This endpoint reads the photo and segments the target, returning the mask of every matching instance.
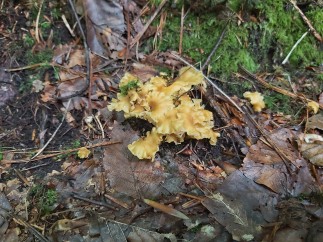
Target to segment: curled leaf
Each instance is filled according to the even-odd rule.
[[[186,216],[186,215],[179,211],[175,209],[165,205],[148,199],[144,199],[144,202],[150,206],[163,212],[176,217],[182,219],[190,219],[190,218]]]
[[[308,134],[304,136],[304,141],[306,142],[299,142],[301,143],[300,148],[301,151],[303,156],[307,159],[313,164],[319,166],[323,166],[323,137],[319,135],[315,134]]]

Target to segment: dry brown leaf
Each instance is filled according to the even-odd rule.
[[[258,223],[253,219],[251,217],[240,203],[233,200],[220,193],[214,193],[206,199],[201,202],[214,216],[216,220],[224,226],[232,235],[234,240],[241,241],[250,241],[254,240],[256,236],[260,234],[262,229],[259,223]]]
[[[67,96],[73,94],[77,91],[82,90],[85,86],[85,80],[82,78],[77,78],[79,79],[75,79],[63,82],[57,87],[58,92],[61,97]],[[100,90],[96,84],[96,79],[93,79],[92,85],[91,106],[94,109],[100,109],[107,106],[107,101],[100,100],[97,95],[104,95],[98,91]],[[89,106],[89,101],[88,97],[84,97],[78,96],[77,97],[73,97],[69,107],[69,110],[75,109],[80,110],[84,107],[88,108]],[[66,108],[68,101],[64,102],[63,103]]]
[[[44,102],[48,102],[56,100],[52,97],[54,97],[56,91],[56,87],[52,85],[51,84],[49,81],[46,81],[44,84],[44,89],[41,95],[41,100]]]
[[[85,10],[87,35],[88,44],[92,51],[101,55],[106,55],[110,56],[113,52],[122,50],[126,45],[126,40],[124,36],[126,30],[125,19],[122,6],[119,2],[115,1],[97,1],[83,0],[83,5]]]
[[[163,212],[181,219],[190,219],[190,218],[186,216],[186,215],[179,211],[171,207],[165,205],[148,199],[144,199],[144,202],[150,206]]]
[[[323,105],[323,91],[319,96],[319,104],[322,105]]]
[[[284,155],[288,158],[287,163],[292,173],[291,175],[288,171],[285,164],[282,159],[277,153],[276,151],[260,140],[254,145],[250,147],[249,152],[245,157],[243,166],[241,169],[245,175],[250,179],[269,188],[274,192],[287,195],[292,194],[295,196],[301,193],[311,192],[311,189],[314,185],[314,180],[309,169],[308,164],[299,154],[295,147],[290,142],[296,138],[291,130],[289,130],[284,128],[273,131],[269,136],[270,138],[276,145]],[[294,164],[289,164],[291,160]]]
[[[69,62],[67,66],[66,64],[66,67],[71,68],[77,65],[81,66],[85,66],[85,54],[84,56],[85,51],[80,49],[75,49],[77,50],[72,51],[69,58],[68,62]]]
[[[323,141],[317,141],[313,143],[305,143],[305,142],[301,144],[300,151],[301,151],[303,156],[307,159],[313,164],[319,166],[323,166]]]
[[[308,119],[308,122],[306,127],[309,129],[317,129],[315,128],[322,130],[323,130],[323,112],[322,112],[320,113],[319,113],[315,115],[314,115]]]
[[[73,47],[73,44],[71,43],[63,45],[59,44],[54,50],[53,57],[53,62],[62,65],[66,61],[66,57]]]
[[[158,73],[152,66],[146,65],[139,63],[133,63],[133,65],[134,69],[131,72],[131,74],[137,77],[144,82],[148,81],[150,78],[156,76]]]
[[[132,131],[129,126],[122,126],[117,123],[115,123],[110,136],[113,139],[123,140],[121,141],[124,143],[113,146],[107,146],[105,150],[103,166],[107,173],[108,174],[107,179],[111,187],[117,191],[136,198],[140,197],[141,193],[148,197],[152,198],[161,195],[163,189],[160,184],[165,181],[167,173],[163,171],[161,166],[159,166],[155,163],[140,161],[129,152],[127,146],[135,140],[139,138],[136,132]]]

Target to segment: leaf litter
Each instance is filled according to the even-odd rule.
[[[320,106],[310,102],[308,112],[319,112],[307,120],[307,133],[303,134],[298,126],[288,127],[289,118],[263,110],[263,97],[259,95],[249,96],[255,113],[248,107],[242,112],[229,104],[225,98],[199,90],[189,88],[190,98],[205,94],[205,100],[213,109],[215,115],[225,124],[225,128],[217,128],[215,132],[222,132],[224,137],[219,139],[221,149],[211,146],[204,141],[185,140],[183,145],[162,144],[156,154],[155,161],[140,160],[127,149],[129,145],[151,129],[149,124],[136,120],[125,120],[122,114],[108,111],[106,107],[118,91],[118,84],[124,73],[117,64],[119,60],[126,60],[125,69],[132,69],[131,74],[148,84],[159,73],[152,66],[157,65],[179,69],[184,65],[170,52],[145,54],[136,52],[128,46],[137,42],[144,29],[139,7],[131,0],[128,5],[111,1],[80,1],[79,14],[85,14],[87,37],[92,52],[90,56],[92,73],[87,91],[71,98],[71,105],[67,107],[67,101],[58,102],[57,97],[68,96],[86,87],[86,73],[85,50],[77,44],[76,40],[64,45],[53,46],[54,54],[51,65],[55,70],[59,84],[46,79],[46,83],[34,82],[35,90],[42,91],[40,99],[45,105],[63,105],[68,112],[67,122],[72,127],[79,127],[88,142],[98,142],[98,146],[89,146],[83,142],[82,147],[66,153],[53,152],[49,158],[69,154],[65,157],[50,161],[57,164],[44,178],[28,170],[24,173],[11,168],[11,163],[23,161],[14,151],[0,151],[5,159],[1,160],[1,171],[6,180],[0,183],[0,220],[0,233],[8,241],[16,241],[31,235],[42,241],[72,241],[99,238],[104,241],[114,240],[119,241],[174,241],[184,238],[189,241],[227,241],[231,239],[239,241],[296,241],[306,237],[309,242],[322,230],[322,197],[322,131]],[[40,185],[45,199],[43,207],[39,207],[40,197],[31,197],[32,191]],[[3,105],[13,98],[15,91],[14,87],[0,100]],[[105,146],[99,144],[105,137],[118,142]],[[84,111],[81,125],[77,123],[76,111]],[[232,96],[233,102],[246,107],[246,101]],[[135,56],[143,63],[131,63],[130,58]],[[51,204],[49,213],[44,213],[44,204]],[[45,41],[36,47],[42,49],[46,45]],[[31,156],[24,156],[25,162]],[[318,104],[322,103],[321,93]],[[183,93],[174,99],[180,98]]]

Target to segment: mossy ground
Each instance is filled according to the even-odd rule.
[[[190,9],[185,19],[182,47],[184,55],[191,57],[195,62],[203,64],[212,50],[220,35],[225,25],[229,22],[226,35],[210,62],[211,74],[223,80],[222,85],[231,94],[235,94],[241,97],[242,93],[246,91],[252,91],[252,85],[246,81],[236,79],[233,74],[238,71],[239,65],[243,66],[251,72],[274,72],[276,67],[280,65],[297,41],[308,29],[300,15],[288,1],[281,0],[273,1],[241,1],[233,0],[225,1],[204,0],[205,4],[198,5],[191,1],[184,1],[185,10]],[[320,66],[323,62],[322,47],[310,32],[292,53],[287,64],[284,68],[289,72],[304,71],[306,66]],[[163,32],[163,37],[157,45],[158,51],[178,50],[180,37],[179,33],[181,17],[180,11],[183,1],[178,1],[176,8],[168,7],[167,19]],[[321,7],[314,3],[302,6],[302,10],[310,20],[317,31],[323,34],[323,13]],[[270,98],[265,99],[273,111],[286,111],[291,109],[285,107],[270,105],[274,99],[285,99],[274,93],[270,93]],[[318,82],[318,86],[322,87],[322,78],[314,76]]]
[[[53,209],[54,204],[57,202],[58,195],[56,191],[54,189],[50,189],[45,186],[38,184],[34,186],[33,186],[30,191],[29,193],[29,197],[32,201],[32,205],[36,207],[41,215],[49,214]]]

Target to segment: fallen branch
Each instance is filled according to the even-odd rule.
[[[304,14],[302,11],[297,5],[296,1],[292,0],[289,0],[290,2],[294,7],[300,14],[305,23],[307,24],[311,32],[313,33],[314,37],[322,43],[323,42],[323,38],[320,35],[315,29],[311,23],[308,19]]]
[[[42,0],[41,4],[40,2],[40,6],[37,14],[36,21],[35,36],[37,43],[40,43],[40,39],[39,26],[39,22],[41,11],[44,1],[45,0]]]
[[[223,28],[223,29],[220,36],[218,38],[216,43],[211,52],[207,58],[205,62],[202,66],[201,70],[203,71],[207,65],[208,65],[211,60],[212,56],[213,56],[220,45],[227,31],[227,27],[229,22],[227,22]]]
[[[286,64],[286,63],[288,60],[290,56],[294,50],[299,44],[306,36],[309,32],[310,31],[308,31],[304,33],[301,37],[294,45],[284,60],[283,59],[282,65]]]
[[[18,224],[24,226],[31,234],[35,236],[36,239],[42,242],[50,242],[50,240],[48,239],[37,230],[31,225],[19,216],[12,214],[8,215]]]
[[[246,69],[244,67],[240,66],[240,69],[246,74],[250,77],[262,84],[263,86],[267,88],[275,91],[284,95],[286,95],[292,98],[301,100],[307,103],[313,101],[311,102],[316,102],[312,100],[308,98],[307,98],[300,94],[295,94],[286,90],[280,88],[272,85],[268,83],[264,80],[262,78],[258,77],[250,72]],[[320,109],[323,109],[323,105],[321,104],[319,104]]]
[[[147,22],[144,27],[141,31],[141,32],[138,33],[132,41],[130,45],[130,49],[129,50],[137,43],[146,31],[152,22],[163,7],[166,4],[167,0],[163,0],[159,5],[155,12],[154,13]]]
[[[59,125],[56,129],[52,136],[50,138],[44,146],[29,160],[31,160],[35,158],[44,151],[44,150],[49,144],[55,136],[58,131],[62,125],[66,117],[68,110],[69,107],[71,102],[71,99],[69,99],[66,109],[66,110],[60,124]]]
[[[29,159],[23,160],[25,159],[17,160],[6,160],[4,159],[0,161],[0,164],[9,164],[24,163],[28,163],[28,162],[40,160],[66,154],[77,151],[84,147],[79,147],[81,148],[67,149],[69,150],[59,151],[51,151],[54,153],[44,155],[40,155],[37,157],[33,159]],[[120,141],[104,141],[104,142],[92,145],[85,146],[85,148],[89,149],[98,147],[116,144],[123,143]]]

